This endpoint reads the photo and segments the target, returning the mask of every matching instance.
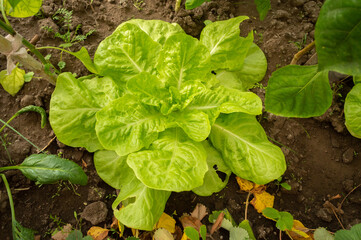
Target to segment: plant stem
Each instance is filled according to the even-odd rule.
[[[2,172],[8,170],[16,170],[20,168],[17,166],[5,166],[7,167],[2,167],[0,168],[0,172]]]
[[[42,152],[41,149],[29,140],[19,132],[12,127],[1,119],[0,118],[0,123],[2,123],[8,127],[20,136],[29,143],[41,152]]]
[[[10,24],[6,16],[5,10],[4,7],[4,1],[2,0],[0,0],[0,5],[2,16],[4,19],[6,23],[6,24],[10,26]]]
[[[13,200],[10,187],[5,175],[4,174],[0,174],[6,188],[9,200],[9,204],[10,204],[12,220],[14,221],[15,219],[15,213]]]
[[[245,214],[245,220],[247,220],[248,214],[249,199],[251,194],[251,192],[248,192],[247,199],[246,199]]]
[[[12,120],[18,116],[19,115],[15,114],[5,123],[8,124],[12,121]],[[4,123],[4,125],[1,129],[0,127],[0,133],[3,131],[6,126]]]
[[[181,2],[181,0],[176,0],[175,8],[175,12],[178,12],[180,8]]]
[[[0,21],[0,27],[5,31],[13,36],[17,33],[12,29],[12,27],[1,20]]]
[[[315,41],[314,41],[309,44],[303,49],[295,54],[290,64],[291,65],[296,65],[298,60],[305,54],[311,50],[312,50],[315,45]]]

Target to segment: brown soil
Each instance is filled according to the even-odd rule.
[[[99,42],[107,36],[122,22],[133,18],[156,19],[179,23],[188,34],[198,37],[204,25],[203,20],[222,20],[241,15],[248,15],[250,20],[241,25],[244,34],[251,29],[255,30],[255,41],[266,54],[268,61],[268,71],[263,84],[267,86],[267,79],[274,70],[289,63],[298,49],[295,42],[300,42],[307,35],[306,44],[313,40],[314,27],[322,1],[296,0],[272,0],[272,9],[264,21],[260,22],[253,0],[238,1],[228,0],[211,1],[192,11],[180,10],[177,14],[173,13],[175,0],[145,1],[129,0],[94,0],[92,4],[87,0],[44,0],[43,16],[17,20],[11,19],[14,28],[29,40],[36,34],[42,35],[36,46],[56,46],[62,43],[58,40],[51,38],[48,33],[38,26],[45,24],[55,24],[49,17],[66,2],[64,7],[73,11],[73,24],[82,23],[82,32],[97,29],[83,44],[93,56]],[[341,228],[335,216],[323,204],[339,193],[342,198],[330,201],[336,206],[353,187],[361,183],[361,140],[351,136],[345,128],[342,112],[342,97],[338,97],[329,111],[322,117],[311,119],[291,119],[278,117],[265,112],[260,120],[271,139],[281,146],[285,154],[289,166],[283,179],[292,186],[291,192],[280,188],[276,183],[269,183],[268,191],[276,196],[275,209],[289,212],[309,228],[326,227],[333,232]],[[86,206],[94,202],[101,201],[107,205],[109,210],[106,218],[98,226],[109,226],[112,221],[111,205],[117,192],[108,186],[97,176],[92,163],[92,155],[83,149],[68,147],[54,140],[46,150],[53,154],[61,153],[66,158],[71,159],[80,165],[87,165],[85,170],[89,178],[89,185],[80,187],[63,183],[52,185],[37,186],[15,171],[6,172],[14,197],[17,220],[26,227],[37,230],[42,239],[50,239],[49,232],[58,225],[50,216],[58,216],[64,223],[79,224],[74,217],[74,212],[81,213]],[[224,190],[209,197],[200,197],[191,192],[171,195],[165,210],[168,214],[177,213],[176,218],[185,213],[191,212],[197,203],[202,203],[211,211],[227,208],[237,222],[243,221],[247,193],[240,192],[234,177],[232,177]],[[0,87],[0,119],[7,120],[21,107],[31,104],[49,109],[49,101],[54,87],[43,80],[33,79],[13,98]],[[49,124],[43,129],[40,128],[40,117],[35,113],[26,113],[12,121],[12,126],[37,145],[41,147],[45,146],[55,136]],[[6,139],[8,151],[13,161],[18,165],[27,156],[38,151],[7,128],[2,134]],[[248,211],[248,216],[257,239],[279,239],[279,234],[274,222],[267,220],[250,207]],[[345,213],[338,216],[346,228],[361,221],[361,189],[357,189],[347,199],[341,208]],[[0,239],[11,239],[11,219],[10,210],[4,186],[0,183]],[[76,72],[80,76],[88,73],[80,62],[68,55],[63,56],[67,65],[64,71]],[[8,156],[4,148],[0,148],[0,166],[9,165]],[[60,56],[56,50],[43,51],[44,55],[51,53],[55,65]],[[93,225],[83,219],[81,228],[84,233]],[[215,235],[213,239],[227,239],[227,232],[221,231]],[[302,58],[299,63],[303,65],[315,52],[311,52]],[[5,56],[0,56],[0,69],[4,69],[6,65]],[[258,88],[253,90],[263,98],[265,90]],[[80,43],[72,47],[74,51],[80,49]],[[348,92],[346,82],[343,94]],[[211,226],[205,218],[204,225]],[[284,235],[283,239],[289,238]]]

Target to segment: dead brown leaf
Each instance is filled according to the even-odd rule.
[[[192,217],[197,218],[201,221],[207,214],[208,216],[207,207],[202,204],[198,203],[195,208],[191,214]]]
[[[224,212],[222,211],[218,216],[211,229],[210,233],[211,235],[221,227],[222,222],[224,218]]]
[[[200,226],[202,225],[201,221],[197,218],[190,216],[186,214],[179,218],[179,220],[182,224],[183,228],[189,227],[193,227],[194,228],[198,231],[200,230]]]

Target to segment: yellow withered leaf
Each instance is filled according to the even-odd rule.
[[[250,192],[254,187],[254,183],[251,182],[247,180],[243,179],[239,177],[236,177],[237,182],[239,186],[242,191]]]
[[[165,213],[163,213],[160,218],[155,228],[157,229],[159,228],[163,228],[167,230],[171,233],[174,233],[175,231],[175,226],[176,222],[172,217]]]
[[[87,235],[92,237],[95,240],[104,240],[108,235],[109,230],[107,229],[102,228],[100,227],[94,226],[92,227],[88,230]]]
[[[303,225],[300,221],[296,220],[293,221],[294,224],[292,229],[291,230],[287,230],[286,232],[289,237],[294,240],[314,240],[313,235],[308,228]]]
[[[274,196],[264,191],[261,193],[254,193],[254,197],[250,203],[253,205],[256,210],[260,213],[267,207],[272,208],[274,204]]]
[[[188,240],[188,238],[186,234],[184,232],[181,239],[182,240]]]

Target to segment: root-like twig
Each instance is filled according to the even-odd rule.
[[[305,54],[313,49],[315,45],[315,41],[314,41],[309,44],[303,49],[295,54],[290,64],[290,65],[294,65],[297,64],[298,60]]]

